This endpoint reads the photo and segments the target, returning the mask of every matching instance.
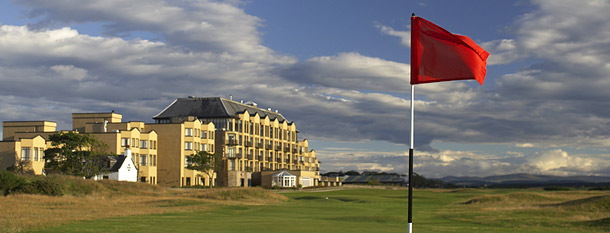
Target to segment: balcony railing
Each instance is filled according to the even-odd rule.
[[[284,150],[284,152],[289,152],[290,150],[290,148],[289,147],[285,147]]]
[[[272,149],[272,145],[268,144],[265,146],[265,149],[270,150]]]
[[[236,153],[236,157],[238,158],[242,158],[242,153]]]
[[[248,156],[247,154],[247,159],[249,160],[253,160],[253,155],[249,154]]]
[[[282,148],[280,146],[276,146],[275,150],[277,151],[281,151]]]
[[[246,143],[245,141],[245,146],[250,147],[254,146],[253,145],[253,142],[249,141],[247,141]]]
[[[226,156],[228,158],[234,158],[237,156],[233,153],[234,154],[228,153],[227,153]]]
[[[276,162],[281,163],[282,162],[281,158],[277,158],[276,161]]]
[[[293,149],[292,152],[293,153],[295,154],[299,152],[298,151],[297,149]]]
[[[263,160],[263,156],[259,155],[257,159],[258,160],[262,161]]]
[[[231,145],[233,146],[238,144],[237,141],[238,140],[232,139],[227,139],[226,142],[227,145]]]
[[[255,147],[258,148],[263,148],[263,144],[261,143],[256,143]]]

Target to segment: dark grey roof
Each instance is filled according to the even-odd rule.
[[[194,116],[200,119],[213,118],[225,118],[236,117],[238,114],[243,113],[247,110],[249,114],[253,115],[256,113],[263,118],[268,115],[271,120],[277,119],[281,121],[287,120],[279,113],[262,109],[257,107],[236,102],[231,100],[218,97],[206,97],[198,98],[190,97],[188,98],[179,98],[154,117],[152,119],[161,119],[173,117],[183,117]]]
[[[348,176],[345,180],[344,178],[343,183],[367,183],[370,181],[377,181],[381,183],[401,183],[405,181],[402,177],[394,175],[358,175],[356,176]]]
[[[116,161],[112,167],[107,171],[111,172],[118,172],[118,171],[123,164],[126,158],[127,157],[123,155],[119,155],[118,157],[117,155]]]

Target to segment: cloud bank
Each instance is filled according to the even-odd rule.
[[[0,120],[55,120],[63,130],[70,127],[70,112],[114,111],[124,113],[126,120],[149,120],[175,98],[189,96],[233,96],[254,101],[263,107],[272,107],[297,123],[303,137],[316,140],[343,141],[361,141],[376,140],[403,144],[408,141],[409,65],[349,51],[300,61],[288,54],[280,54],[262,44],[263,19],[246,13],[247,4],[239,2],[138,0],[134,1],[62,1],[24,0],[15,3],[28,9],[29,25],[0,25],[0,116]],[[610,15],[610,3],[603,1],[536,1],[531,2],[533,10],[519,17],[510,27],[511,37],[480,43],[491,52],[488,70],[516,63],[530,64],[499,76],[489,77],[483,88],[470,82],[459,82],[418,85],[416,91],[416,149],[431,163],[418,164],[436,176],[444,168],[468,167],[479,173],[522,171],[572,174],[578,172],[587,173],[610,172],[608,158],[589,161],[587,156],[561,154],[562,147],[608,147],[610,140],[610,78]],[[471,143],[501,143],[530,148],[552,148],[528,155],[526,159],[497,159],[492,156],[462,151],[438,151],[430,145],[434,142]],[[343,153],[327,151],[325,167],[354,166],[360,168],[403,171],[394,161],[402,156],[381,155],[364,159],[341,160]],[[394,36],[401,39],[397,46],[408,46],[409,33],[376,23],[381,36]],[[82,24],[100,28],[100,34],[88,34],[77,30]],[[146,38],[134,37],[142,33],[153,35]],[[563,166],[575,162],[583,167]]]

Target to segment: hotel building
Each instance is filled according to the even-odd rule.
[[[256,103],[250,102],[244,103],[218,97],[209,97],[201,98],[189,97],[177,99],[153,118],[157,124],[169,124],[181,121],[186,118],[197,119],[202,122],[211,122],[215,127],[215,151],[222,154],[223,160],[223,167],[217,173],[217,181],[219,186],[251,186],[255,185],[270,186],[270,179],[266,179],[265,176],[271,176],[274,171],[286,170],[298,175],[295,185],[308,186],[315,186],[319,180],[319,163],[313,150],[309,150],[308,140],[298,140],[298,131],[294,122],[289,122],[279,112],[258,108]]]

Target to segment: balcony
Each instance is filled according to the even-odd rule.
[[[245,141],[245,146],[248,147],[252,147],[253,146],[253,142],[249,141],[247,141],[246,143]]]
[[[256,143],[255,146],[257,149],[263,148],[263,144],[261,143]]]
[[[285,163],[290,163],[290,159],[285,159]]]
[[[285,147],[284,150],[284,152],[290,152],[290,148],[289,147]]]
[[[236,153],[236,158],[240,158],[241,160],[242,156],[242,153]]]
[[[275,149],[277,151],[281,151],[282,148],[280,146],[276,146]]]
[[[249,160],[253,160],[253,158],[254,156],[250,154],[248,155],[247,156],[248,161]]]
[[[292,152],[293,153],[295,154],[299,152],[298,151],[297,149],[293,149]]]
[[[233,146],[237,145],[237,143],[238,145],[237,140],[233,139],[227,139],[226,141],[226,145]]]
[[[234,153],[230,154],[232,153],[227,153],[226,156],[228,158],[236,158],[236,155]]]
[[[271,157],[267,157],[266,161],[268,162],[272,162],[273,160],[274,159],[270,156]]]
[[[264,157],[259,155],[257,159],[257,160],[262,161]]]
[[[276,161],[276,162],[281,163],[282,161],[282,159],[281,158],[277,158]]]
[[[265,147],[265,149],[270,150],[272,149],[272,145],[271,144],[267,144]]]

